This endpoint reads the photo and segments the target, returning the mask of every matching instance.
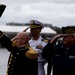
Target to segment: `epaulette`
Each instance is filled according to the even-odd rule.
[[[13,41],[12,44],[13,47],[16,46],[16,41]]]
[[[30,47],[28,43],[25,45],[25,49],[28,49]]]
[[[25,54],[27,58],[32,59],[37,59],[38,55],[38,52],[34,50],[30,47],[29,48],[29,49]]]
[[[42,39],[42,41],[48,43],[48,40],[46,39]]]

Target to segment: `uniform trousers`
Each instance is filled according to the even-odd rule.
[[[44,63],[42,62],[38,62],[38,75],[45,75]]]

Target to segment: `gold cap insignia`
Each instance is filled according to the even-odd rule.
[[[68,26],[66,27],[62,27],[62,33],[67,34],[71,33],[75,33],[75,26]]]
[[[37,27],[43,28],[44,26],[40,21],[34,20],[30,20],[29,22],[30,28],[39,28]]]

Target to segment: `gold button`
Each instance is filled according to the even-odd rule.
[[[16,57],[13,58],[16,59]]]
[[[17,55],[19,54],[18,52]]]
[[[9,62],[9,66],[11,63],[12,62]]]
[[[12,75],[12,72],[11,73]]]
[[[11,54],[11,58],[13,55],[14,54]]]
[[[11,66],[14,67],[14,65]]]
[[[10,58],[10,62],[12,59],[13,58]]]
[[[13,70],[13,68],[10,69]]]

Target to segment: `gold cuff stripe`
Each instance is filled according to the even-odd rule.
[[[2,38],[4,34],[3,33],[0,37],[1,38]]]

